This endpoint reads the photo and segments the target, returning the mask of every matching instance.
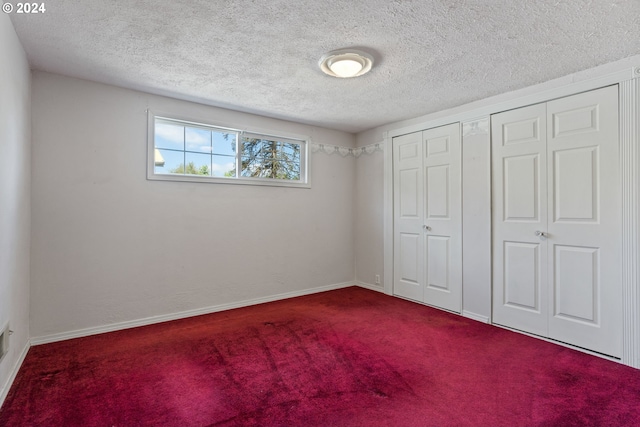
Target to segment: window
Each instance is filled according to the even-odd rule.
[[[307,138],[276,136],[269,133],[261,133],[199,123],[154,115],[149,113],[149,155],[147,175],[149,179],[244,184],[308,187],[307,157]]]

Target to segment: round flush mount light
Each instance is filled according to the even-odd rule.
[[[365,52],[353,49],[342,49],[328,52],[320,59],[319,64],[322,71],[330,76],[342,78],[348,78],[360,76],[371,70],[373,63],[373,57],[369,54]]]

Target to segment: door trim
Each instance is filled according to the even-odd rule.
[[[623,327],[623,333],[622,363],[640,369],[640,119],[640,78],[621,82],[619,86],[620,148],[620,155],[622,199],[622,289],[623,305],[622,309]],[[636,70],[638,77],[640,77],[640,66]]]

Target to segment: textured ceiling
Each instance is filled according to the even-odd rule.
[[[235,0],[220,1],[190,0],[47,0],[44,15],[10,15],[32,68],[288,120],[354,132],[438,111],[542,82],[640,53],[640,0],[353,0],[345,1],[311,0]],[[316,62],[327,51],[353,46],[373,54],[376,62],[371,73],[356,79],[338,79],[323,75]]]

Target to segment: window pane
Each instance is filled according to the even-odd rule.
[[[186,163],[185,174],[194,175],[211,176],[211,155],[205,154],[198,154],[186,152]]]
[[[211,153],[211,131],[199,128],[190,127],[186,127],[185,131],[185,135],[186,151],[192,151],[206,153]]]
[[[252,168],[247,168],[243,169],[242,174],[243,177],[262,178],[272,178],[271,169],[260,164]]]
[[[263,140],[255,138],[251,138],[243,137],[242,140],[242,156],[250,159],[254,159],[258,157],[263,157],[262,150],[263,144]]]
[[[242,137],[241,176],[246,177],[262,177],[262,140],[253,138]]]
[[[282,158],[286,160],[299,162],[300,158],[300,144],[284,142],[282,145]]]
[[[272,178],[276,179],[295,180],[300,180],[300,175],[299,164],[288,162],[283,161],[274,162],[274,168],[272,172]]]
[[[155,126],[155,148],[164,148],[178,150],[184,150],[184,126],[183,126],[156,121]]]
[[[290,179],[301,180],[300,163],[298,162],[292,170],[292,178]]]
[[[261,166],[262,162],[261,160],[254,157],[247,157],[243,156],[241,159],[241,176],[246,177],[260,177]]]
[[[268,140],[262,140],[262,157],[266,159],[275,159],[279,157],[278,143],[276,141]]]
[[[226,155],[230,155],[235,156],[236,150],[236,134],[232,133],[227,133],[217,132],[213,131],[213,153],[217,154]]]
[[[184,153],[180,151],[175,151],[156,149],[155,151],[155,173],[162,174],[183,173]]]
[[[242,165],[241,176],[246,177],[265,178],[291,180],[300,180],[300,144],[278,141],[276,140],[242,137]]]
[[[235,177],[235,156],[223,156],[213,155],[212,175],[218,177]]]

